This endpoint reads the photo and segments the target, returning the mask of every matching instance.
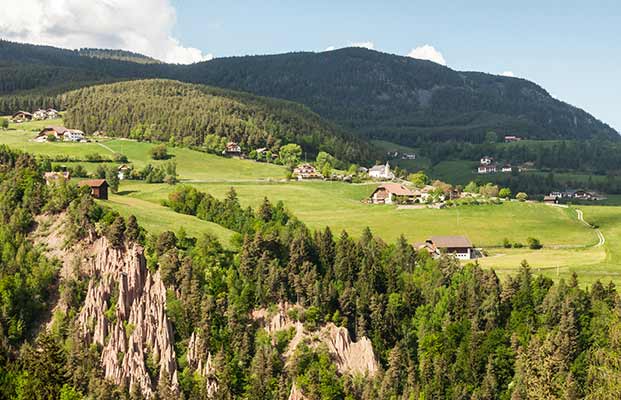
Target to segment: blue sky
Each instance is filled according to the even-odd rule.
[[[223,56],[277,53],[296,51],[322,51],[331,46],[342,47],[353,43],[370,42],[376,50],[403,55],[417,48],[416,57],[432,57],[456,70],[473,70],[499,74],[509,72],[540,84],[556,97],[582,108],[621,131],[621,0],[524,0],[508,2],[500,0],[406,1],[331,0],[291,1],[257,0],[3,0],[3,14],[0,20],[0,37],[11,40],[70,48],[90,47],[126,49],[149,55],[168,62],[189,63]]]
[[[296,51],[321,51],[330,46],[342,47],[356,42],[372,42],[376,50],[403,55],[420,46],[431,45],[442,54],[448,66],[458,70],[478,70],[497,74],[507,71],[540,84],[554,96],[584,109],[621,131],[621,2],[609,0],[593,1],[516,1],[511,3],[500,1],[395,1],[388,3],[376,1],[333,1],[315,0],[302,5],[298,2],[269,0],[258,1],[186,0],[172,0],[178,17],[172,33],[186,46],[195,47],[216,57]]]

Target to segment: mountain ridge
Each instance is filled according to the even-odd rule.
[[[187,65],[159,64],[140,64],[129,61],[80,56],[78,51],[0,41],[0,94],[11,96],[33,90],[61,93],[64,89],[120,80],[162,78],[209,85],[302,103],[318,114],[367,138],[387,140],[411,146],[419,146],[432,141],[462,141],[481,143],[490,129],[501,134],[513,134],[532,139],[593,139],[620,140],[618,132],[583,110],[553,98],[544,88],[528,80],[469,71],[458,71],[432,62],[360,48],[346,48],[325,52],[295,52],[273,55],[242,56],[228,57]]]

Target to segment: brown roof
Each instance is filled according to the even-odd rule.
[[[413,196],[414,194],[411,190],[404,186],[400,184],[396,183],[387,183],[385,184],[379,185],[377,189],[383,188],[385,189],[389,192],[399,196]]]
[[[82,187],[83,186],[96,187],[100,187],[107,183],[105,179],[94,179],[90,180],[85,180],[78,182],[78,186]]]
[[[67,128],[58,126],[48,126],[44,128],[43,128],[41,132],[42,133],[46,132],[47,131],[54,131],[58,134],[63,134],[70,131]]]
[[[438,248],[469,248],[473,247],[473,246],[469,239],[464,236],[431,236],[430,241]]]

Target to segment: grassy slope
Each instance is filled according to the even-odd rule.
[[[508,203],[498,206],[477,206],[446,209],[399,210],[390,206],[370,206],[360,202],[373,190],[374,185],[352,185],[329,182],[268,182],[269,179],[281,180],[285,172],[282,167],[248,161],[224,158],[181,148],[170,148],[181,178],[186,182],[222,198],[230,186],[235,186],[243,205],[257,205],[265,195],[273,201],[283,200],[289,209],[312,228],[321,228],[328,225],[337,233],[344,229],[357,236],[368,225],[376,235],[391,243],[402,233],[411,241],[420,241],[431,235],[452,234],[466,234],[478,246],[488,248],[492,256],[479,261],[482,265],[495,268],[501,275],[515,271],[522,259],[527,259],[534,268],[552,277],[566,277],[573,271],[578,272],[583,282],[590,283],[597,278],[618,280],[621,275],[621,246],[617,247],[615,242],[621,231],[621,209],[613,207],[584,207],[586,219],[599,225],[609,240],[602,248],[586,247],[598,242],[595,233],[577,222],[572,210],[563,209],[528,203]],[[223,227],[189,216],[179,215],[162,206],[160,202],[174,187],[162,184],[146,184],[142,182],[123,181],[118,195],[112,195],[106,203],[124,215],[135,214],[142,225],[150,231],[177,230],[182,226],[190,235],[197,236],[204,232],[213,233],[227,245],[233,233]],[[19,130],[0,131],[0,142],[37,154],[64,154],[80,158],[89,153],[112,154],[106,147],[125,154],[136,167],[141,168],[147,163],[158,163],[148,158],[148,149],[153,145],[125,140],[105,140],[102,144],[38,143],[29,141],[34,135],[33,131],[47,124],[60,124],[62,121],[45,121],[18,125]],[[513,241],[525,242],[530,235],[541,239],[546,248],[540,251],[497,248],[505,237]],[[80,163],[92,171],[98,165],[93,163]]]

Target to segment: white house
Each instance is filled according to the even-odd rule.
[[[370,177],[376,179],[391,180],[395,178],[394,173],[391,172],[389,163],[388,162],[384,165],[378,165],[374,166],[369,169],[368,173]]]
[[[480,159],[480,164],[483,165],[490,165],[494,162],[493,158],[486,156],[485,156]]]
[[[76,129],[69,129],[64,133],[63,138],[64,141],[77,142],[84,140],[84,132],[81,131]]]
[[[513,171],[513,167],[510,165],[504,165],[503,167],[502,165],[501,171],[504,173],[511,173]]]

